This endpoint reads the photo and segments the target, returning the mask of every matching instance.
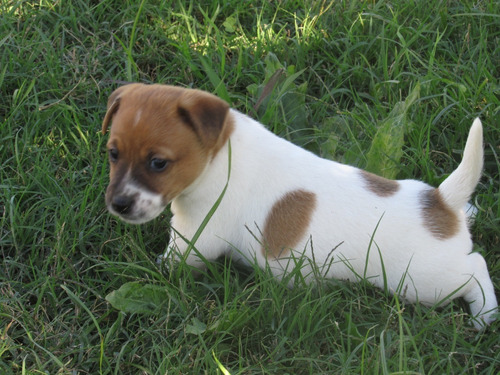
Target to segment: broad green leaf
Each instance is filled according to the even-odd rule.
[[[121,311],[129,313],[148,314],[158,314],[161,310],[163,306],[168,300],[168,295],[165,288],[157,285],[149,284],[142,284],[138,282],[130,282],[122,285],[119,289],[112,292],[106,296],[106,300],[115,308]]]
[[[202,322],[198,319],[197,318],[193,318],[192,320],[192,324],[188,324],[186,327],[186,333],[190,334],[199,335],[205,332],[207,328],[206,324]]]

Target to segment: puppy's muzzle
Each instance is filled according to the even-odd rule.
[[[141,224],[153,219],[162,213],[168,203],[163,200],[161,194],[151,192],[132,183],[127,183],[120,185],[110,184],[106,192],[106,203],[109,211],[113,214],[119,217],[126,222],[134,224]]]

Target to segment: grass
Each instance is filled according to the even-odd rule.
[[[472,118],[481,116],[485,129],[485,171],[474,200],[480,211],[472,231],[478,251],[485,255],[496,290],[500,290],[500,160],[499,155],[500,123],[500,5],[498,1],[303,1],[124,1],[29,1],[3,0],[0,9],[0,373],[11,374],[337,374],[496,374],[500,365],[499,323],[480,334],[470,328],[464,302],[458,301],[439,309],[407,304],[365,283],[353,284],[335,281],[291,290],[273,280],[265,270],[241,268],[227,260],[217,263],[207,275],[195,280],[184,267],[172,272],[159,269],[154,260],[165,249],[169,213],[140,228],[116,221],[105,211],[103,193],[107,183],[106,138],[99,134],[108,94],[124,81],[158,82],[200,88],[220,95],[234,107],[260,120],[276,133],[323,156],[362,167],[379,164],[377,158],[393,156],[392,172],[399,178],[419,178],[437,186],[458,164]],[[113,308],[105,297],[129,283],[147,285],[160,294],[153,309],[121,310]],[[391,152],[369,152],[384,126],[419,84],[419,97],[403,110],[404,132],[386,146]]]

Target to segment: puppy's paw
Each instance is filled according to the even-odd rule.
[[[185,258],[182,255],[175,251],[167,251],[166,253],[158,255],[156,262],[164,271],[171,272],[176,269],[183,263],[188,267],[192,275],[196,278],[198,277],[207,269],[206,264],[197,258],[193,257],[189,257]]]

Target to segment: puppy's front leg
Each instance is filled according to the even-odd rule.
[[[165,265],[170,270],[177,266],[180,263],[184,262],[191,267],[193,275],[196,277],[207,268],[205,261],[198,256],[197,251],[193,246],[189,246],[189,242],[174,231],[171,231],[170,240],[165,253],[159,256],[157,262]]]

